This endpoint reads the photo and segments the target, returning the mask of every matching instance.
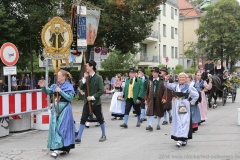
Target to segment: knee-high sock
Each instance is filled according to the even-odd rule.
[[[145,111],[145,109],[141,109],[141,118],[146,118]]]
[[[149,118],[148,117],[149,123],[149,125],[152,127],[154,116],[148,116]]]
[[[80,139],[81,140],[82,135],[85,125],[81,124],[80,125],[78,134],[77,139]]]
[[[157,117],[157,124],[160,125],[161,117]]]
[[[126,126],[128,121],[129,115],[124,115],[124,124],[125,122]]]
[[[102,136],[106,136],[105,131],[105,124],[104,123],[100,125],[101,127],[102,132]]]
[[[74,120],[74,126],[75,134],[77,131],[76,125]]]
[[[167,111],[164,111],[164,121],[168,121],[167,118]]]
[[[138,115],[137,118],[137,122],[140,122],[140,115]]]
[[[172,117],[171,112],[171,110],[170,110],[168,111],[167,111],[169,115],[169,117]]]

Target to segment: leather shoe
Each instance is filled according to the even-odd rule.
[[[120,127],[127,128],[129,127],[124,123],[120,125]]]
[[[136,127],[140,127],[141,126],[141,122],[137,122],[137,123]]]
[[[158,124],[156,128],[156,130],[160,130],[160,125]]]
[[[146,127],[146,130],[153,131],[153,128],[149,125],[150,126]]]
[[[162,125],[167,125],[169,123],[167,121],[163,121]]]
[[[75,142],[76,144],[80,144],[81,142],[81,140],[80,139],[76,139]]]
[[[99,140],[99,142],[104,142],[106,140],[106,136],[102,136]]]

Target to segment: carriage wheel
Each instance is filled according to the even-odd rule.
[[[223,89],[222,99],[222,103],[224,107],[225,106],[227,98],[228,92],[227,93],[227,88],[225,86]]]
[[[232,91],[232,103],[234,103],[236,98],[237,90],[235,86],[234,89]]]

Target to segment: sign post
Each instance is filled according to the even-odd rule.
[[[15,75],[17,74],[17,70],[16,66],[13,66],[17,63],[19,56],[18,50],[15,45],[9,42],[2,44],[2,46],[0,52],[0,56],[3,63],[9,67],[4,67],[3,69],[4,75],[7,75],[8,77],[8,92],[11,92],[11,75]]]

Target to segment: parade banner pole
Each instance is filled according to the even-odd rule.
[[[57,91],[56,93],[56,115],[58,118],[59,114],[59,95]],[[55,70],[56,78],[56,87],[58,87],[58,60],[56,60],[56,66]]]
[[[86,82],[87,96],[91,96],[90,93],[90,88],[89,84],[88,77],[86,77]],[[84,54],[83,50],[82,53],[84,57],[84,72],[86,73],[87,72],[86,65],[86,54],[85,56],[86,52]],[[88,100],[89,114],[90,115],[92,115],[92,108],[91,101]]]

